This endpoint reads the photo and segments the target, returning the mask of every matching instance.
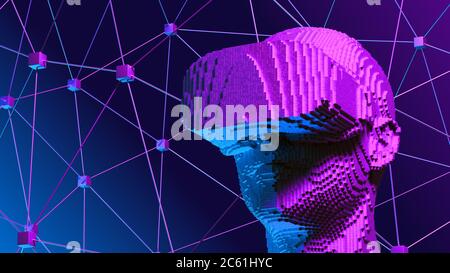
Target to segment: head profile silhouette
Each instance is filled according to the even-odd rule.
[[[278,148],[268,151],[259,148],[265,141],[210,141],[226,155],[234,157],[240,182],[241,193],[251,213],[265,226],[268,251],[289,253],[300,252],[369,252],[368,244],[376,239],[374,216],[376,190],[384,168],[393,160],[399,146],[400,128],[395,120],[395,112],[392,91],[387,78],[382,69],[368,52],[355,40],[342,33],[330,29],[305,27],[286,30],[274,35],[263,42],[224,49],[209,53],[191,65],[184,80],[184,102],[192,108],[195,97],[201,97],[205,104],[215,104],[224,108],[228,105],[266,105],[271,113],[279,109],[276,132],[278,136]]]

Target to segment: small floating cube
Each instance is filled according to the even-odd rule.
[[[92,182],[90,177],[88,176],[81,176],[79,177],[78,178],[78,187],[85,189],[90,188],[92,186]]]
[[[167,36],[171,36],[176,35],[177,30],[177,26],[173,23],[168,23],[170,24],[165,24],[164,27],[164,32]]]
[[[161,152],[167,152],[169,149],[169,141],[165,139],[162,139],[157,141],[156,149]]]
[[[121,65],[116,67],[116,78],[119,82],[124,83],[126,83],[134,81],[135,77],[135,68],[132,66],[127,64],[125,65]]]
[[[8,110],[13,108],[15,103],[15,98],[14,98],[10,96],[3,96],[5,97],[0,97],[0,109],[3,109]]]
[[[28,248],[34,248],[36,245],[36,234],[32,232],[19,232],[18,235],[17,239],[17,243],[18,247],[25,249]]]
[[[45,69],[47,66],[47,57],[44,53],[40,52],[32,52],[34,53],[30,53],[28,57],[28,64],[30,68],[34,70],[38,70]]]
[[[417,49],[422,49],[426,47],[425,44],[425,37],[423,36],[418,36],[420,37],[415,37],[414,40],[414,47]]]
[[[391,253],[396,254],[404,254],[409,253],[409,250],[407,246],[393,246],[391,249]]]
[[[69,80],[68,81],[68,90],[73,91],[71,92],[75,92],[81,90],[81,81],[78,79],[71,79]]]
[[[17,246],[23,249],[29,248],[33,248],[36,247],[36,243],[38,230],[38,226],[34,224],[26,226],[26,227],[24,232],[18,232],[17,241]]]

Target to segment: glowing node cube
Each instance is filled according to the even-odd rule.
[[[177,26],[173,23],[168,23],[170,24],[165,24],[164,27],[164,32],[167,36],[171,36],[176,35],[177,30]]]
[[[15,103],[15,98],[14,98],[10,96],[3,96],[5,97],[0,97],[0,109],[3,109],[8,110],[13,108]]]
[[[396,254],[404,254],[409,253],[409,250],[407,246],[393,246],[391,249],[391,253]]]
[[[116,67],[116,78],[119,82],[124,83],[133,82],[135,78],[135,68],[132,66],[127,64],[125,65],[121,65]]]
[[[90,177],[88,176],[82,176],[78,177],[78,187],[81,188],[86,189],[91,187],[92,186],[92,182]]]
[[[33,232],[19,232],[18,235],[17,239],[17,243],[18,247],[25,249],[26,248],[34,248],[36,245],[36,234]]]
[[[41,52],[32,52],[34,53],[30,53],[28,57],[28,65],[31,69],[35,70],[39,70],[44,69],[47,67],[47,55]]]
[[[169,149],[169,141],[165,139],[162,139],[157,141],[156,149],[161,152],[167,152]]]
[[[425,37],[421,36],[417,37],[415,37],[414,40],[414,47],[417,49],[422,49],[426,47],[425,44]]]
[[[69,80],[68,81],[68,90],[73,91],[71,92],[75,92],[81,90],[81,81],[78,79],[71,79]]]
[[[36,247],[36,243],[38,230],[38,226],[34,224],[26,226],[26,227],[24,232],[18,232],[17,241],[17,246],[23,249],[29,248],[33,248]]]

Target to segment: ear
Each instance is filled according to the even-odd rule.
[[[401,128],[398,126],[397,122],[389,118],[377,117],[372,123],[369,133],[369,139],[367,145],[368,145],[367,149],[369,153],[370,165],[371,170],[380,170],[388,164],[393,161],[395,155],[398,151],[399,147],[400,139]]]

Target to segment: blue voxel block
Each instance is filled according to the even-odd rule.
[[[165,152],[169,150],[169,141],[165,139],[162,139],[157,141],[156,149],[161,152]]]
[[[71,79],[69,80],[68,81],[68,90],[73,91],[71,92],[75,92],[81,90],[81,81],[78,79]]]
[[[79,177],[78,178],[78,187],[85,189],[90,188],[92,185],[92,181],[90,177],[88,176],[81,176]]]
[[[3,109],[8,110],[13,108],[14,106],[15,100],[16,99],[10,96],[3,96],[5,97],[0,97],[0,109]]]
[[[28,57],[28,65],[31,69],[35,70],[39,70],[44,69],[47,67],[47,57],[44,53],[40,52],[32,52],[34,53],[30,53]]]
[[[418,36],[420,37],[415,37],[414,40],[414,47],[417,49],[422,49],[426,47],[425,44],[425,37],[423,36]]]
[[[177,30],[177,26],[173,23],[168,23],[170,24],[165,24],[164,27],[164,32],[167,36],[171,36],[176,35]]]
[[[135,77],[135,69],[133,66],[125,64],[126,65],[121,65],[116,67],[116,78],[119,82],[124,83],[126,83],[134,81]]]

